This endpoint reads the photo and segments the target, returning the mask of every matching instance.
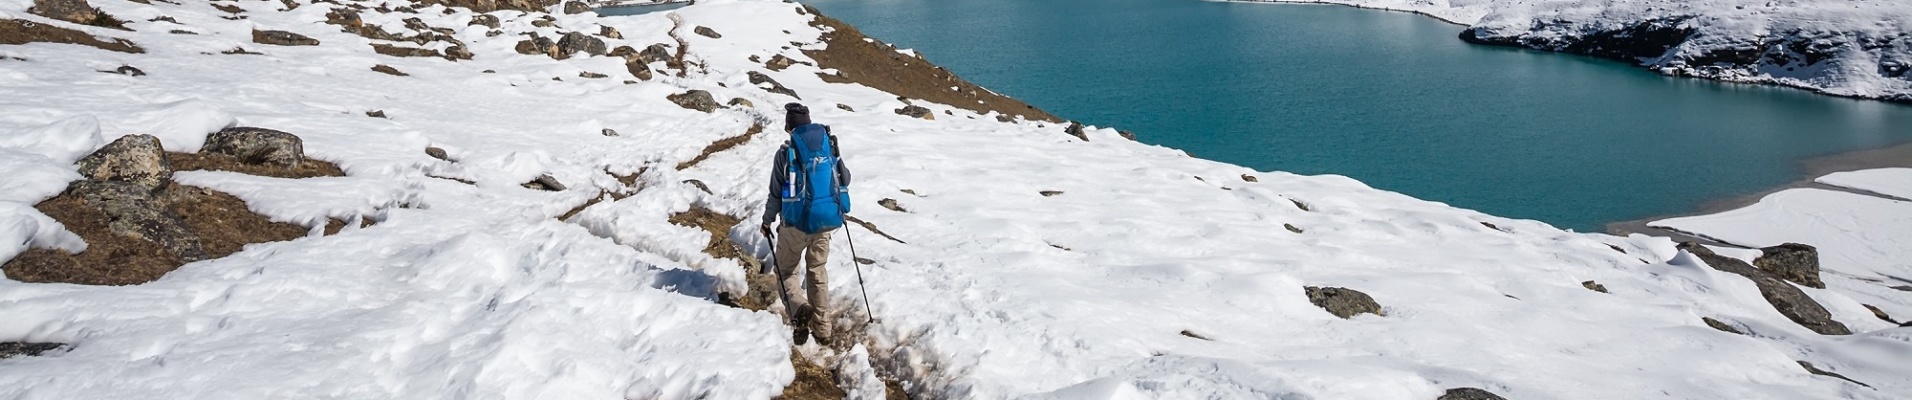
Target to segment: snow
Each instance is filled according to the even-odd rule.
[[[285,13],[276,2],[242,2],[247,19],[230,21],[203,4],[97,2],[136,31],[73,27],[140,43],[148,53],[131,55],[55,43],[0,47],[28,61],[0,61],[0,119],[0,165],[9,175],[0,203],[0,256],[31,246],[72,248],[78,240],[29,207],[74,181],[70,136],[95,119],[101,139],[154,132],[173,150],[195,149],[194,135],[232,125],[280,129],[303,137],[308,155],[340,164],[348,177],[285,179],[216,172],[180,172],[177,182],[230,192],[270,219],[314,226],[335,217],[376,223],[334,235],[254,245],[230,257],[191,263],[155,282],[121,288],[0,281],[0,340],[71,343],[63,352],[0,361],[0,397],[26,399],[161,398],[769,398],[792,381],[792,341],[778,314],[718,306],[715,292],[743,288],[743,268],[703,253],[708,233],[666,219],[698,206],[744,219],[726,235],[752,253],[767,250],[755,230],[786,97],[748,85],[747,71],[765,73],[803,96],[818,122],[832,125],[852,169],[857,216],[903,241],[890,241],[857,226],[837,231],[830,268],[839,327],[861,327],[864,315],[851,252],[876,262],[860,269],[877,322],[846,352],[803,346],[797,352],[838,371],[853,396],[881,397],[879,377],[896,377],[918,396],[957,398],[1434,398],[1450,387],[1480,387],[1510,398],[1887,399],[1912,395],[1912,330],[1869,319],[1860,303],[1912,317],[1904,293],[1834,278],[1832,289],[1808,291],[1859,334],[1839,338],[1816,335],[1773,311],[1750,280],[1705,267],[1663,238],[1571,233],[1538,222],[1500,218],[1371,188],[1346,177],[1253,171],[1123,139],[1111,128],[1087,127],[1087,143],[1046,122],[998,123],[992,116],[913,99],[940,116],[933,122],[896,115],[897,97],[861,85],[824,83],[814,65],[771,71],[747,59],[781,55],[807,62],[821,32],[792,4],[766,0],[710,0],[670,12],[620,17],[556,15],[558,27],[590,33],[609,25],[626,35],[608,46],[671,43],[672,16],[722,32],[723,40],[688,34],[692,73],[626,85],[623,60],[607,57],[546,58],[513,52],[524,31],[555,38],[559,29],[531,27],[534,16],[498,11],[505,34],[489,38],[467,10],[425,5],[417,14],[364,12],[365,21],[401,31],[404,17],[451,29],[478,57],[466,61],[376,56],[364,39],[319,23],[330,4],[308,4]],[[1338,319],[1308,302],[1303,286],[1341,286],[1371,294],[1387,314]],[[756,105],[702,114],[664,100],[690,88]],[[1822,245],[1828,270],[1890,272],[1883,258]],[[279,47],[249,43],[253,28],[291,30],[320,40],[320,47]],[[771,131],[681,171],[674,167],[759,122]],[[1797,359],[1866,383],[1874,389],[1805,373]],[[621,200],[603,196],[625,188],[612,174],[638,173],[640,190]],[[518,186],[546,173],[568,186],[557,193]],[[30,19],[27,0],[0,0],[0,15]],[[1734,335],[1706,328],[1701,317],[1723,320],[1755,335]],[[142,78],[97,72],[124,64],[147,71]],[[412,74],[397,78],[369,70],[380,63]],[[456,163],[425,156],[425,146],[442,147]],[[893,198],[911,212],[892,212],[875,203]],[[562,221],[556,217],[600,197],[605,199]],[[1588,279],[1607,286],[1609,295],[1581,288]],[[219,55],[237,45],[264,55]],[[147,21],[170,15],[186,26]],[[614,76],[580,79],[583,70]]]
[[[1839,172],[1830,174],[1814,179],[1819,183],[1862,190],[1895,197],[1902,199],[1912,199],[1912,168],[1880,168],[1866,170]]]

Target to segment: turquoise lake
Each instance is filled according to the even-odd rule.
[[[1696,211],[1700,202],[1750,193],[1802,178],[1796,159],[1912,141],[1912,106],[1828,97],[1798,90],[1665,77],[1624,63],[1579,56],[1464,44],[1455,37],[1464,28],[1420,15],[1325,5],[1253,4],[1176,0],[816,0],[806,2],[887,42],[921,51],[927,58],[978,84],[1083,123],[1135,131],[1142,141],[1184,150],[1195,156],[1264,170],[1347,175],[1376,187],[1507,217],[1533,219],[1581,231],[1599,231],[1609,222]]]

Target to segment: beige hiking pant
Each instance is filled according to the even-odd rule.
[[[806,305],[814,312],[806,317],[810,320],[809,328],[814,336],[823,337],[829,334],[832,322],[828,317],[829,303],[827,263],[830,239],[833,229],[811,235],[788,225],[779,225],[775,250],[776,269],[786,301],[786,312],[792,316]],[[796,269],[800,255],[806,266],[807,280],[797,276]]]

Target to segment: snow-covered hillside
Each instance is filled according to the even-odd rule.
[[[1482,0],[1241,0],[1336,4],[1417,12],[1469,27],[1460,38],[1475,43],[1512,46],[1606,57],[1635,63],[1662,73],[1729,81],[1789,86],[1840,96],[1912,102],[1912,23],[1912,3],[1895,0],[1573,0],[1552,1]]]
[[[127,287],[0,281],[0,342],[64,343],[39,355],[0,359],[0,398],[388,398],[743,399],[779,396],[810,367],[834,371],[824,382],[856,398],[880,398],[888,387],[918,398],[1241,398],[1432,399],[1462,387],[1519,399],[1888,399],[1912,397],[1912,332],[1868,311],[1912,318],[1912,291],[1799,287],[1787,309],[1814,308],[1851,335],[1821,335],[1775,308],[1765,291],[1794,284],[1722,271],[1759,252],[1720,248],[1721,257],[1688,255],[1666,239],[1574,233],[1379,191],[1344,177],[1254,171],[1124,139],[1117,131],[1004,116],[999,110],[1040,116],[953,80],[861,81],[855,77],[902,76],[925,62],[908,55],[843,54],[855,41],[798,5],[768,0],[706,0],[673,12],[624,17],[468,8],[394,1],[93,2],[132,30],[81,26],[28,13],[32,0],[0,0],[0,21],[21,20],[136,43],[140,54],[44,41],[0,47],[0,255],[10,259],[28,248],[79,250],[89,247],[35,206],[82,179],[73,161],[122,136],[152,133],[172,152],[199,151],[209,133],[238,124],[298,134],[308,157],[337,164],[346,175],[295,179],[216,171],[179,171],[173,182],[229,193],[270,218],[312,228],[309,237],[251,245],[229,256],[189,263],[155,281]],[[756,227],[785,101],[809,104],[818,122],[832,125],[855,176],[853,216],[866,223],[839,231],[830,268],[844,347],[796,346],[777,314],[724,305],[758,279],[725,252],[767,253]],[[1379,304],[1344,320],[1313,303],[1362,309],[1350,290]],[[872,316],[862,309],[851,243],[862,259]],[[977,99],[977,104],[934,103],[929,97]]]

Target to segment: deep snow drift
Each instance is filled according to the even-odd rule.
[[[876,322],[848,352],[806,346],[799,351],[835,369],[851,394],[876,395],[878,374],[899,378],[914,396],[938,398],[1229,398],[1432,399],[1451,388],[1475,386],[1510,398],[1885,399],[1912,397],[1912,330],[1873,317],[1864,305],[1912,318],[1907,293],[1856,283],[1804,290],[1856,334],[1817,335],[1775,311],[1750,280],[1711,268],[1659,238],[1570,233],[1532,221],[1509,220],[1373,189],[1345,177],[1253,171],[1123,139],[1112,129],[1088,128],[1077,138],[1058,124],[1013,120],[915,99],[932,119],[900,115],[907,102],[863,85],[826,82],[806,50],[824,50],[821,29],[796,5],[766,0],[707,0],[671,13],[625,17],[497,11],[497,37],[467,9],[433,5],[379,13],[380,2],[364,2],[363,21],[410,35],[405,19],[448,30],[476,56],[469,60],[376,55],[369,39],[326,23],[330,3],[235,2],[244,19],[202,3],[97,2],[134,32],[59,23],[25,13],[29,0],[0,0],[0,18],[26,19],[138,42],[142,55],[48,42],[0,47],[0,166],[9,178],[0,185],[0,257],[34,246],[79,250],[85,245],[31,207],[77,178],[71,160],[123,134],[154,133],[175,150],[191,151],[206,133],[232,124],[280,129],[303,136],[307,155],[339,164],[349,176],[293,180],[220,172],[181,172],[175,181],[231,193],[274,219],[312,226],[332,218],[377,221],[333,235],[255,245],[229,257],[191,263],[155,282],[120,288],[0,281],[0,341],[69,343],[63,351],[0,360],[0,397],[27,399],[126,398],[768,398],[792,381],[791,338],[776,315],[718,305],[715,292],[742,290],[747,274],[736,261],[706,255],[707,232],[667,221],[697,206],[744,219],[728,236],[752,252],[765,250],[754,232],[783,103],[800,99],[836,131],[854,174],[855,215],[897,239],[855,225],[837,233],[854,237]],[[515,51],[523,33],[601,32],[604,25],[622,33],[606,47],[688,43],[682,78],[665,62],[651,62],[652,80],[634,78],[621,58],[579,55],[563,60]],[[863,327],[849,240],[837,237],[831,273],[842,327]],[[1340,319],[1309,302],[1308,286],[1346,287],[1372,295],[1384,313]],[[700,113],[666,99],[692,89],[748,102]],[[323,42],[294,48],[251,43],[253,29],[290,30]],[[1826,247],[1827,269],[1888,271],[1893,266]],[[704,155],[707,145],[748,132],[755,123],[774,127],[735,146]],[[565,184],[561,192],[519,186],[545,173]],[[1870,386],[1809,374],[1799,360]],[[751,82],[753,72],[778,81],[790,94]],[[125,65],[140,68],[145,76],[104,73]],[[1745,335],[1715,330],[1701,318],[1718,320]],[[443,148],[453,163],[426,155],[426,146]],[[602,200],[562,221],[557,218],[593,199]],[[409,76],[373,72],[383,64]]]
[[[1636,63],[1664,74],[1795,87],[1840,96],[1912,102],[1912,24],[1912,3],[1892,0],[1604,0],[1523,1],[1512,0],[1236,0],[1250,2],[1326,3],[1415,12],[1470,27],[1460,36],[1472,42],[1592,55]]]

